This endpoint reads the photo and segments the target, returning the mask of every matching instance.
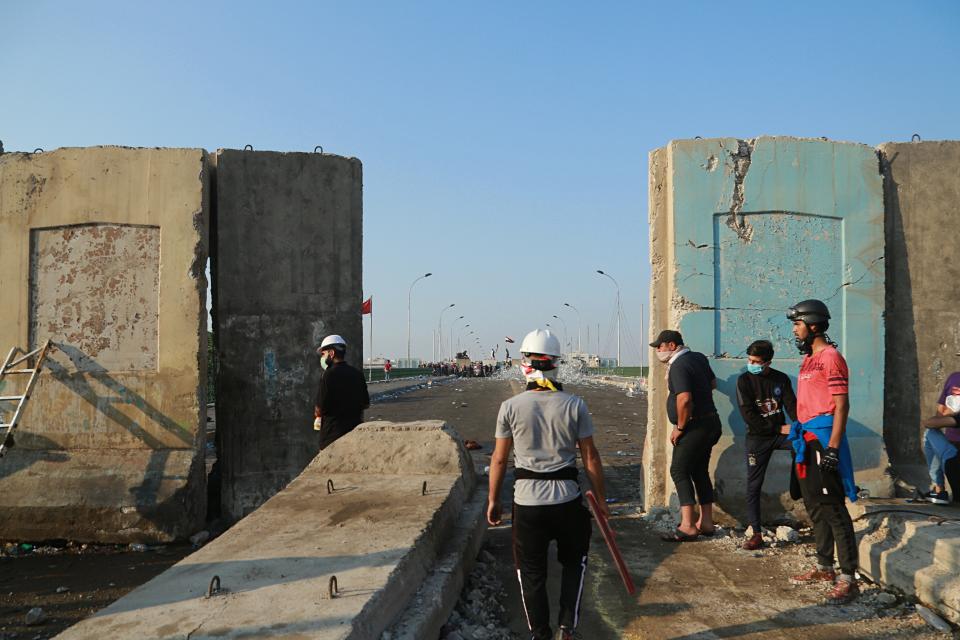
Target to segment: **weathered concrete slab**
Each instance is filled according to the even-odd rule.
[[[678,328],[691,348],[706,353],[718,378],[717,404],[725,429],[712,461],[720,508],[736,514],[742,513],[746,470],[743,451],[744,427],[736,405],[736,378],[743,372],[747,345],[758,338],[771,339],[777,351],[776,367],[795,377],[800,362],[784,312],[799,299],[820,298],[830,305],[833,316],[830,333],[848,360],[851,372],[851,416],[848,429],[859,483],[876,495],[887,495],[891,489],[883,440],[884,294],[884,249],[882,185],[875,152],[865,145],[780,137],[762,137],[748,142],[732,138],[674,141],[650,155],[650,209],[652,274],[651,329]],[[644,457],[647,505],[665,504],[670,497],[668,427],[665,411],[666,385],[661,371],[651,373],[647,441]],[[783,454],[768,473],[764,493],[785,494],[789,455]],[[775,515],[791,505],[788,498],[776,498],[780,505],[767,515]]]
[[[193,533],[205,514],[205,484],[202,453],[206,344],[205,309],[209,171],[203,149],[142,149],[99,147],[34,154],[0,154],[0,298],[6,303],[0,330],[0,349],[40,344],[49,338],[56,343],[16,433],[16,446],[0,463],[0,537],[18,539],[65,538],[106,541],[166,541]],[[8,379],[0,393],[8,396],[20,389],[25,380]]]
[[[212,272],[219,360],[217,395],[218,444],[222,471],[222,505],[226,516],[237,519],[250,512],[296,477],[318,452],[318,434],[312,430],[312,409],[320,374],[319,360],[314,351],[326,334],[339,333],[349,342],[348,361],[360,362],[362,352],[361,302],[362,212],[362,169],[358,159],[319,154],[221,150],[217,154],[217,219],[214,232],[215,256]]]
[[[953,623],[960,623],[960,520],[960,506],[906,505],[892,501],[870,501],[854,504],[851,509],[859,542],[860,572],[879,584],[894,587],[934,608]]]
[[[886,321],[889,328],[886,344],[886,398],[884,416],[886,443],[896,466],[922,462],[920,419],[933,414],[943,384],[950,373],[960,369],[960,312],[951,293],[954,283],[960,281],[960,264],[948,258],[957,224],[960,195],[960,141],[942,142],[888,143],[879,146],[884,174],[886,218]]]
[[[318,455],[297,479],[219,538],[114,604],[62,634],[60,638],[237,638],[244,637],[377,639],[409,602],[435,562],[445,542],[456,533],[459,515],[476,484],[471,458],[453,432],[438,420],[403,424],[376,422],[363,425]],[[205,595],[213,575],[219,576],[226,593],[207,599]],[[330,577],[336,575],[340,593],[333,600],[326,596]],[[336,491],[327,493],[327,480],[332,480]]]

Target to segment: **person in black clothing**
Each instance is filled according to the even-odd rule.
[[[670,473],[676,487],[680,504],[681,521],[677,529],[663,540],[682,542],[695,540],[699,535],[712,536],[715,530],[712,515],[714,496],[712,483],[709,474],[709,462],[713,446],[720,440],[721,424],[711,395],[716,387],[716,378],[706,357],[685,347],[680,332],[665,329],[650,346],[656,348],[658,359],[669,366],[667,378],[668,384],[667,412],[669,420],[675,426],[669,438],[674,447]],[[699,518],[695,520],[697,502],[700,507]]]
[[[344,361],[347,346],[345,340],[338,335],[330,335],[323,340],[318,351],[321,358],[321,366],[324,370],[317,393],[315,404],[315,416],[320,419],[320,436],[319,449],[323,450],[336,440],[348,433],[363,421],[363,411],[368,408],[370,403],[366,382],[362,373]]]
[[[761,530],[760,503],[762,486],[770,458],[775,450],[788,448],[787,439],[790,429],[785,420],[784,409],[792,421],[796,419],[796,399],[789,376],[770,367],[774,354],[773,344],[766,340],[759,340],[752,343],[747,350],[748,361],[747,370],[737,379],[737,399],[740,412],[746,425],[746,444],[747,482],[746,495],[748,524],[752,527],[753,535],[744,542],[743,549],[756,550],[764,545]]]

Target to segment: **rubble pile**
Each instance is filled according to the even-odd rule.
[[[497,576],[495,569],[496,559],[488,550],[482,549],[477,559],[475,567],[468,577],[454,610],[441,631],[440,640],[515,640],[516,636],[507,628],[505,610],[499,599],[504,592],[503,584]]]

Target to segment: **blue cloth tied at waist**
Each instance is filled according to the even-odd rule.
[[[827,448],[832,433],[833,423],[833,414],[816,416],[802,425],[798,420],[792,423],[788,440],[791,444],[798,462],[805,462],[806,442],[803,436],[803,432],[809,432],[817,437],[824,449]],[[839,472],[846,497],[852,502],[858,501],[858,488],[855,483],[852,456],[846,433],[844,433],[839,449]]]

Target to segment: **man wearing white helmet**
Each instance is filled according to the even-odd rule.
[[[340,335],[328,335],[322,342],[316,353],[320,355],[323,372],[315,401],[315,416],[320,419],[320,436],[319,449],[323,450],[333,442],[352,430],[363,421],[363,412],[370,404],[367,387],[362,372],[351,366],[344,361],[347,345],[345,340]]]
[[[497,420],[495,449],[491,459],[487,519],[490,525],[500,525],[502,508],[500,494],[510,450],[514,450],[515,474],[512,522],[514,553],[527,621],[534,640],[549,640],[552,636],[546,586],[547,574],[547,551],[551,540],[557,540],[557,557],[562,566],[558,638],[570,639],[577,624],[591,533],[590,516],[581,499],[575,453],[579,445],[584,468],[603,511],[607,512],[601,459],[593,441],[594,428],[587,406],[581,398],[564,392],[557,376],[561,352],[559,340],[549,331],[535,330],[527,335],[521,345],[521,367],[527,380],[526,391],[502,403]]]

